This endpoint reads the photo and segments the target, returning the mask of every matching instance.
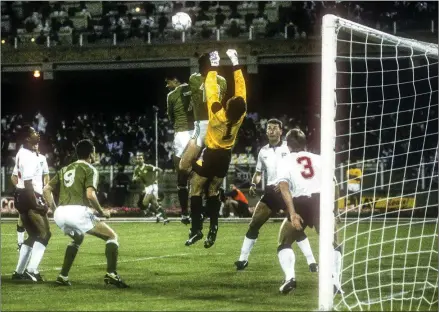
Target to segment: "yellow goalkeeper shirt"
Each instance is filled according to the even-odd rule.
[[[220,105],[220,93],[218,89],[217,78],[217,71],[210,71],[207,75],[205,82],[205,86],[209,121],[205,141],[206,146],[211,149],[231,149],[235,142],[239,130],[245,117],[246,112],[237,122],[233,123],[227,119],[225,108],[218,109],[218,105]],[[246,84],[241,70],[234,70],[235,94],[236,97],[242,97],[246,102]]]

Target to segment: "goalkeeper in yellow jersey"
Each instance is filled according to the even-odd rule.
[[[223,106],[220,102],[217,80],[217,69],[219,65],[220,58],[217,51],[211,52],[209,55],[211,67],[206,77],[205,85],[208,115],[209,119],[205,142],[206,147],[204,149],[200,160],[193,167],[193,172],[190,183],[191,217],[191,227],[189,238],[186,242],[186,246],[190,246],[203,237],[202,228],[203,223],[201,215],[202,213],[202,193],[207,183],[209,183],[207,192],[206,211],[210,218],[210,229],[207,238],[204,243],[204,248],[209,248],[215,243],[218,227],[218,220],[221,203],[219,199],[219,188],[227,174],[231,158],[231,151],[236,139],[237,135],[247,111],[246,96],[246,87],[244,78],[241,70],[238,66],[238,56],[236,50],[229,49],[226,53],[232,62],[234,69],[235,95],[231,98]]]

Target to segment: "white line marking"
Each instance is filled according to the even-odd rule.
[[[145,261],[159,259],[177,257],[183,257],[188,256],[193,254],[190,253],[183,253],[179,254],[167,255],[146,257],[131,259],[123,260],[119,260],[118,263],[127,263],[132,262]],[[102,262],[100,263],[96,263],[84,265],[80,265],[79,267],[87,267],[101,265],[105,265],[108,263],[106,262]],[[53,267],[55,268],[43,269],[39,270],[40,272],[55,271],[61,270],[61,267]],[[225,253],[214,253],[214,255],[225,255]],[[1,276],[9,276],[12,274],[1,274]]]

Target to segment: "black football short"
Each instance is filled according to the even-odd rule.
[[[15,207],[19,213],[25,213],[30,210],[32,209],[36,209],[35,202],[30,198],[28,194],[28,190],[20,189],[16,189],[15,193],[14,194],[14,203]],[[41,194],[35,193],[34,194],[35,198],[36,196],[36,202],[42,204],[44,203],[44,200]]]
[[[216,149],[204,148],[202,156],[202,166],[197,165],[199,164],[194,164],[193,169],[197,174],[203,177],[208,178],[218,177],[219,178],[224,178],[227,174],[229,167],[231,159],[231,150],[221,149]]]
[[[295,207],[296,212],[301,216],[303,220],[303,225],[305,229],[306,226],[311,228],[314,227],[319,228],[320,212],[320,194],[315,192],[311,197],[303,196],[293,198],[293,202]]]
[[[267,185],[265,189],[264,193],[260,201],[267,205],[274,213],[276,213],[280,210],[286,211],[288,209],[287,208],[280,191],[278,192],[274,191],[275,185]]]

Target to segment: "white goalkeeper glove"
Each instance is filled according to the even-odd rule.
[[[212,51],[214,52],[210,52],[209,55],[210,63],[212,67],[217,67],[219,66],[220,58],[220,57],[217,51]]]
[[[234,66],[240,65],[239,64],[237,51],[234,49],[228,49],[226,53],[230,59],[233,65]]]

